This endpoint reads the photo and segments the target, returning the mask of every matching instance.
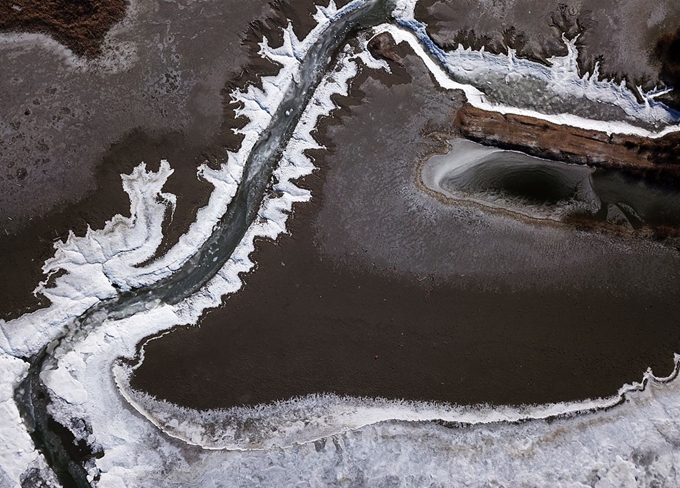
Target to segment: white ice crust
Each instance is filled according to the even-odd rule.
[[[610,80],[600,80],[598,66],[593,73],[579,74],[576,38],[570,39],[562,36],[569,53],[563,57],[556,56],[549,59],[550,67],[525,59],[517,58],[513,49],[508,49],[508,56],[465,49],[460,44],[455,51],[447,52],[439,48],[428,35],[425,24],[415,19],[414,11],[417,0],[398,0],[393,14],[399,26],[387,24],[378,29],[390,33],[397,43],[407,42],[425,63],[438,83],[444,88],[463,91],[474,107],[506,114],[525,115],[558,124],[599,131],[609,134],[627,134],[656,138],[680,130],[677,123],[680,115],[654,99],[666,92],[662,90],[643,91],[639,86],[638,91],[645,104],[640,104],[624,82],[616,83]],[[545,83],[550,92],[559,97],[588,100],[621,109],[627,115],[628,121],[606,121],[586,118],[567,113],[550,114],[524,108],[491,103],[479,88],[487,81],[491,74],[502,79],[506,83],[521,86],[522,82],[536,80]],[[652,130],[635,124],[646,123],[658,128]],[[454,82],[452,78],[466,80],[466,83]]]
[[[388,70],[387,64],[370,57],[364,48],[356,53],[347,47],[339,57],[339,68],[326,74],[302,116],[274,174],[276,196],[265,196],[257,218],[226,264],[203,289],[174,306],[159,304],[124,320],[108,320],[86,333],[70,331],[53,352],[55,363],[40,375],[54,398],[49,412],[66,424],[73,417],[85,419],[91,428],[73,432],[75,436],[103,449],[105,455],[88,466],[91,478],[99,477],[98,486],[181,486],[214,484],[224,486],[288,486],[303,482],[318,486],[356,481],[375,486],[394,477],[407,485],[469,483],[482,479],[500,484],[518,481],[530,485],[553,479],[555,486],[622,486],[632,480],[675,479],[674,463],[679,461],[674,447],[680,440],[679,418],[680,381],[657,381],[649,371],[645,377],[646,389],[640,383],[623,387],[617,397],[574,403],[515,408],[463,407],[384,400],[312,396],[260,407],[204,412],[191,411],[150,397],[129,387],[130,368],[117,360],[121,357],[133,358],[142,339],[182,324],[195,324],[205,309],[218,306],[225,295],[236,292],[242,285],[239,274],[254,268],[250,257],[256,236],[274,239],[286,231],[286,220],[295,203],[308,201],[312,195],[292,182],[315,169],[305,150],[321,147],[311,135],[319,119],[336,108],[330,96],[346,93],[361,64]],[[0,321],[0,483],[15,486],[28,468],[44,469],[44,460],[35,450],[13,400],[14,388],[28,371],[24,359],[69,330],[69,325],[88,308],[127,289],[150,284],[174,272],[205,241],[235,193],[247,157],[281,101],[282,95],[299,75],[300,60],[339,15],[364,3],[356,0],[339,10],[332,2],[314,15],[318,24],[304,40],[297,39],[290,25],[284,32],[284,44],[276,49],[262,42],[260,54],[281,64],[278,75],[262,79],[262,89],[252,86],[231,95],[242,104],[237,114],[247,117],[242,147],[217,170],[202,166],[198,174],[215,186],[208,205],[200,210],[192,227],[166,255],[144,266],[161,242],[163,220],[173,212],[177,197],[161,190],[173,170],[163,161],[158,171],[148,171],[143,163],[121,179],[131,202],[130,217],[115,216],[100,230],[88,229],[85,236],[72,235],[55,245],[55,256],[44,264],[48,275],[63,269],[68,273],[55,279],[51,289],[43,282],[36,291],[50,298],[53,305],[9,322]],[[652,100],[630,112],[631,118],[668,124],[656,133],[627,122],[600,122],[567,115],[549,115],[489,104],[475,87],[454,82],[422,48],[424,30],[413,21],[412,2],[400,2],[397,17],[403,26],[381,25],[375,32],[390,32],[398,42],[408,42],[444,88],[463,90],[475,106],[506,113],[527,113],[550,121],[611,132],[635,133],[652,137],[675,130],[663,107]],[[572,91],[573,69],[567,60],[553,60],[554,70],[509,57],[504,63],[551,74],[557,88]],[[444,55],[447,70],[466,56],[495,67],[501,57],[461,50]],[[593,90],[615,90],[615,85],[597,81],[593,76],[578,83],[586,99]],[[426,420],[461,422],[469,426],[449,430]],[[626,97],[612,94],[615,104]]]

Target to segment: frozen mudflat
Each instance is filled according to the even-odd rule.
[[[275,239],[286,231],[286,221],[294,206],[310,200],[311,194],[294,183],[315,170],[308,151],[325,149],[313,137],[319,120],[335,110],[334,97],[348,94],[350,82],[365,68],[390,71],[389,63],[372,58],[366,47],[371,37],[384,31],[413,48],[443,90],[462,90],[474,106],[503,113],[527,114],[551,122],[607,132],[657,137],[678,130],[678,114],[654,100],[656,93],[642,93],[643,105],[624,86],[598,80],[597,74],[578,76],[574,40],[565,39],[569,55],[551,60],[552,68],[513,57],[460,50],[445,54],[430,41],[423,25],[413,18],[414,1],[385,3],[389,21],[355,35],[356,42],[342,45],[330,69],[298,99],[289,98],[326,59],[319,47],[364,15],[372,20],[384,14],[378,1],[355,0],[338,9],[334,2],[316,9],[316,27],[303,39],[298,39],[290,25],[283,33],[283,45],[274,48],[264,39],[259,54],[281,66],[278,73],[231,95],[249,122],[238,131],[243,135],[242,147],[216,170],[204,164],[198,174],[214,186],[208,204],[197,212],[196,221],[174,247],[158,259],[147,262],[161,244],[163,219],[175,210],[176,196],[162,189],[173,170],[167,162],[150,172],[142,162],[130,175],[123,175],[123,187],[130,197],[130,217],[114,216],[103,228],[56,243],[54,256],[45,262],[44,272],[55,275],[53,287],[43,283],[36,291],[51,300],[51,306],[0,324],[1,371],[0,394],[0,482],[9,487],[41,481],[56,486],[53,457],[37,451],[35,434],[19,410],[29,393],[25,385],[43,385],[48,393],[47,414],[102,457],[87,457],[79,468],[59,476],[99,486],[151,486],[332,485],[395,486],[469,484],[584,486],[675,485],[680,437],[680,385],[674,375],[660,379],[647,372],[640,384],[625,385],[615,397],[566,403],[518,407],[458,406],[432,403],[314,395],[268,405],[202,412],[164,402],[129,388],[130,365],[142,340],[181,325],[195,325],[206,309],[218,307],[224,296],[237,292],[243,285],[240,275],[255,268],[250,256],[257,238]],[[239,188],[266,172],[269,159],[258,154],[277,154],[277,143],[281,145],[270,189],[248,212],[253,216],[241,240],[216,273],[207,276],[198,290],[174,301],[154,292],[180,270],[211,269],[196,252],[211,244],[223,218],[239,203]],[[577,193],[587,169],[552,176]],[[277,124],[294,115],[293,101],[299,117],[291,131],[275,137]],[[567,101],[557,107],[544,104],[546,92]],[[602,110],[589,119],[580,107],[595,103]],[[522,83],[537,87],[538,99],[527,94]],[[498,90],[481,91],[479,85],[489,79]]]

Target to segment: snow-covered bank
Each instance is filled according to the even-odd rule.
[[[355,55],[348,50],[340,55],[342,70],[327,76],[307,107],[275,172],[274,196],[266,197],[255,221],[225,267],[199,292],[173,307],[151,302],[151,312],[140,313],[130,320],[95,324],[106,317],[95,317],[87,323],[69,324],[88,309],[106,299],[116,296],[117,291],[152,283],[168,275],[187,261],[211,233],[216,222],[224,213],[242,178],[243,168],[251,150],[269,124],[290,85],[297,82],[305,55],[333,20],[365,4],[356,0],[339,11],[332,2],[327,8],[319,8],[315,17],[319,24],[306,39],[297,40],[290,25],[284,32],[284,44],[272,49],[264,39],[261,45],[261,55],[280,64],[282,68],[277,75],[262,79],[262,89],[253,86],[232,96],[242,104],[237,114],[246,116],[251,121],[241,130],[245,137],[239,153],[229,155],[229,160],[217,171],[201,167],[201,175],[216,185],[208,206],[200,210],[196,221],[190,230],[167,255],[145,267],[135,266],[150,257],[160,243],[162,221],[167,210],[174,207],[175,196],[161,192],[162,187],[172,170],[165,162],[157,173],[147,172],[143,164],[124,178],[124,187],[131,199],[131,218],[116,216],[100,231],[89,230],[83,238],[70,235],[66,243],[57,243],[55,257],[46,263],[45,272],[52,273],[62,268],[70,272],[57,278],[54,287],[41,286],[38,291],[51,294],[52,306],[8,323],[1,323],[3,350],[11,356],[25,357],[34,354],[47,343],[70,330],[55,352],[48,368],[39,375],[52,394],[51,415],[67,426],[72,418],[86,419],[83,430],[74,429],[75,436],[107,451],[112,445],[107,441],[108,419],[116,417],[116,411],[127,412],[119,401],[102,403],[106,392],[120,401],[110,374],[112,360],[121,355],[134,356],[135,346],[142,338],[180,324],[195,323],[205,308],[219,305],[222,297],[241,288],[240,273],[250,270],[254,264],[249,258],[255,237],[275,238],[285,230],[285,222],[293,203],[309,200],[310,194],[290,181],[310,173],[314,167],[303,151],[321,148],[310,135],[319,117],[328,114],[335,106],[330,95],[347,93],[349,79],[356,76],[358,59],[377,68],[386,68],[385,63],[372,59],[365,50]],[[36,463],[34,451],[31,458],[24,453],[14,464],[16,473]],[[15,407],[6,421],[23,430]],[[25,370],[16,373],[8,384],[11,391],[25,374]],[[96,411],[103,407],[107,411],[102,424],[98,424]],[[90,466],[92,478],[98,469]]]
[[[514,421],[538,412],[549,413],[546,407],[497,414],[488,409],[473,408],[459,411],[461,420],[481,419],[486,412],[488,423],[447,427],[431,422],[387,421],[325,437],[317,441],[284,448],[270,447],[263,450],[233,451],[191,448],[169,441],[142,418],[119,413],[109,420],[111,446],[98,464],[102,470],[101,486],[184,486],[188,483],[222,486],[408,486],[478,486],[487,483],[503,486],[611,487],[630,486],[674,486],[680,481],[676,468],[680,460],[677,445],[680,440],[680,414],[677,399],[680,395],[680,383],[676,380],[661,384],[646,374],[647,386],[642,390],[632,387],[623,403],[612,408],[545,420]],[[323,410],[324,398],[307,398],[306,407],[316,403]],[[382,405],[385,412],[400,411],[398,402]],[[301,424],[314,417],[303,409],[297,422]],[[187,417],[177,417],[174,425],[181,429]],[[247,423],[242,425],[244,433],[257,436],[256,428],[250,432]],[[114,395],[112,411],[122,406]],[[602,407],[603,401],[581,406]],[[204,414],[202,420],[215,420]],[[335,404],[329,409],[343,410]],[[116,436],[114,428],[122,429]]]

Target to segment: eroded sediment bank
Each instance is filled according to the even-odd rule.
[[[633,135],[613,134],[561,125],[527,116],[510,114],[506,115],[476,108],[468,105],[458,112],[454,118],[453,125],[463,137],[488,145],[517,150],[539,157],[575,164],[583,164],[625,171],[632,174],[657,180],[677,181],[680,174],[680,134],[669,134],[659,138],[651,139]]]

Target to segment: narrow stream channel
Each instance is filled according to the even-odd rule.
[[[386,22],[389,18],[388,2],[384,0],[372,0],[347,10],[330,24],[317,43],[313,45],[302,63],[300,80],[289,88],[266,130],[262,134],[250,154],[244,168],[243,178],[227,211],[208,239],[195,255],[171,276],[152,285],[121,294],[117,297],[100,303],[86,312],[59,338],[30,359],[29,373],[15,391],[15,401],[37,449],[41,452],[63,486],[92,487],[83,463],[99,454],[84,446],[68,445],[72,439],[48,412],[49,392],[39,376],[44,367],[51,359],[51,353],[61,341],[72,334],[83,334],[105,321],[127,318],[156,304],[176,304],[201,288],[224,266],[256,217],[274,169],[312,95],[331,65],[338,50],[349,37],[361,30]]]

